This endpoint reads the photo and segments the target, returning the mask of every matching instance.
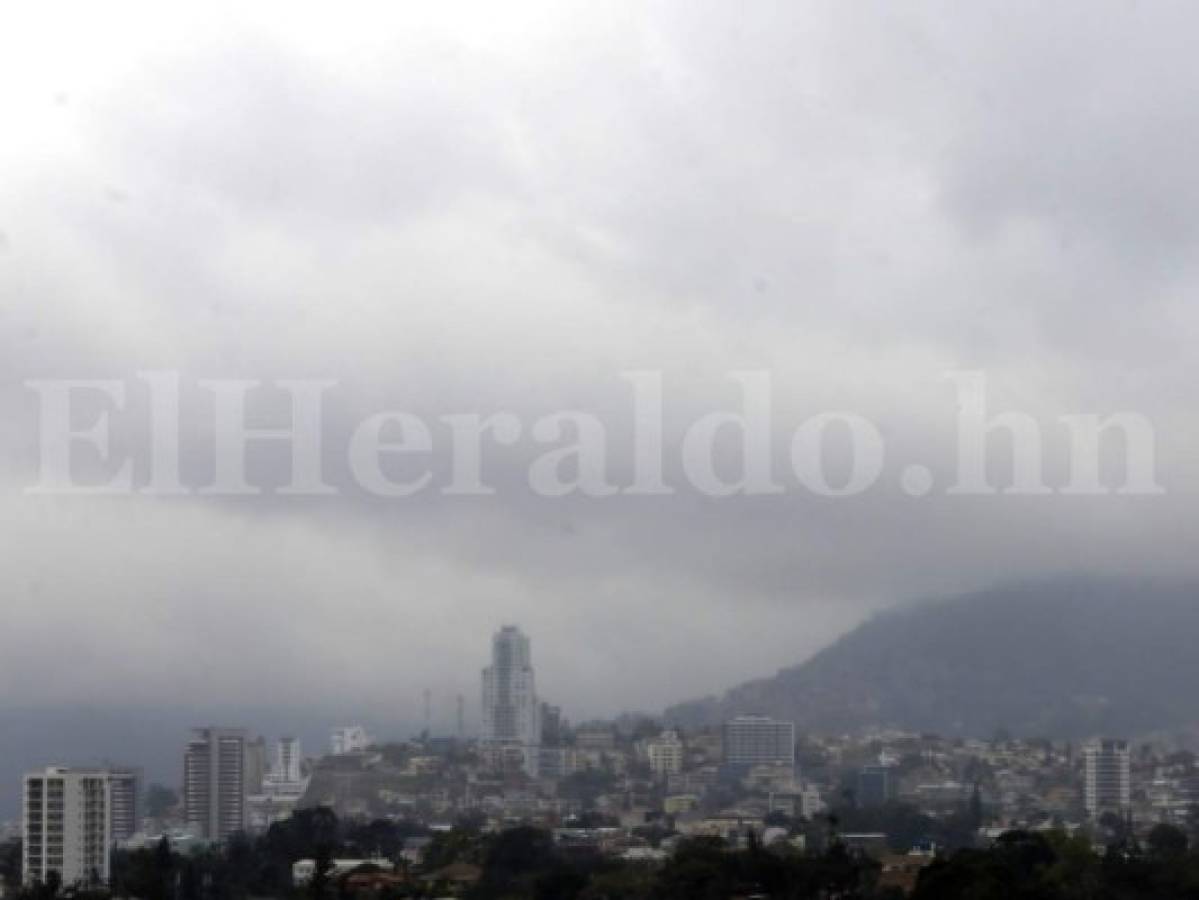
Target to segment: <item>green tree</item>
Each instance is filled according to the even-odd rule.
[[[647,867],[639,865],[623,865],[594,873],[583,890],[579,893],[579,900],[649,900],[655,882],[652,870]]]
[[[701,837],[681,842],[674,855],[658,874],[654,896],[660,900],[725,900],[731,895],[734,879],[726,844],[722,839]]]
[[[1188,839],[1186,833],[1177,827],[1164,823],[1153,826],[1146,839],[1146,847],[1151,857],[1163,861],[1180,859],[1186,852],[1188,847]]]
[[[178,859],[172,851],[169,840],[164,837],[152,848],[142,848],[134,850],[114,852],[112,856],[112,883],[113,891],[116,895],[137,897],[141,900],[173,900]]]
[[[482,858],[482,844],[479,831],[473,828],[462,828],[456,827],[450,830],[436,833],[425,850],[422,868],[427,872],[435,871],[456,862],[479,862]]]
[[[321,900],[327,896],[330,890],[331,876],[334,866],[331,850],[328,845],[319,845],[316,850],[314,857],[314,867],[313,874],[308,886],[310,896],[316,900]]]

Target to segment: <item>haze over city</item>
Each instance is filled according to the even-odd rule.
[[[1197,175],[1196,8],[1178,3],[598,3],[522,1],[494,4],[31,4],[5,11],[0,49],[0,824],[32,796],[24,774],[60,763],[141,767],[144,782],[179,790],[192,728],[210,728],[206,754],[289,736],[287,762],[353,723],[372,735],[353,758],[414,779],[433,756],[456,813],[477,813],[479,772],[544,782],[579,774],[575,727],[601,721],[636,777],[660,741],[680,771],[655,770],[654,816],[678,795],[727,814],[726,795],[665,777],[729,765],[729,722],[764,716],[797,797],[811,786],[829,810],[864,770],[923,755],[951,769],[971,807],[932,810],[955,849],[1000,826],[1124,816],[1105,847],[1146,834],[1163,807],[1181,829],[1189,787],[1155,807],[1149,785],[1192,772],[1177,756],[1199,746],[1189,647],[1198,635],[1199,562],[1191,535],[1199,495]],[[532,641],[535,666],[517,762],[498,753],[483,668]],[[352,817],[362,811],[321,781],[345,754],[323,751],[275,782],[288,802]],[[1036,816],[975,770],[1006,761],[1038,767]],[[539,769],[543,704],[561,712],[560,755]],[[1118,774],[1113,809],[1084,793],[1110,768]],[[879,801],[915,801],[918,778],[907,771]],[[155,827],[194,826],[178,797]],[[611,812],[589,794],[555,817]],[[821,776],[798,775],[810,739]],[[418,830],[449,824],[423,808]]]

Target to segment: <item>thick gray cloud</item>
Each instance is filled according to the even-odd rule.
[[[628,6],[520,3],[439,10],[360,8],[330,18],[306,11],[89,14],[65,30],[58,12],[31,11],[0,39],[0,448],[0,574],[7,594],[0,677],[22,704],[74,701],[310,704],[345,709],[415,709],[422,686],[473,697],[491,629],[518,620],[531,634],[544,692],[578,716],[667,703],[795,662],[877,608],[908,598],[1054,572],[1198,572],[1186,535],[1194,513],[1193,310],[1196,184],[1193,10],[1184,4],[920,5],[682,3]],[[629,480],[630,388],[621,371],[662,371],[670,447],[698,415],[737,406],[731,370],[766,370],[774,377],[778,472],[785,472],[788,435],[806,415],[851,409],[879,424],[890,454],[880,485],[860,497],[635,497],[543,499],[524,484],[533,443],[488,452],[495,497],[375,499],[352,487],[343,464],[350,427],[367,414],[394,408],[425,415],[510,410],[527,422],[562,408],[592,411],[609,426],[612,479]],[[337,498],[45,498],[22,493],[37,477],[37,409],[27,378],[129,379],[142,369],[179,370],[187,387],[186,476],[200,484],[211,469],[201,378],[334,378],[324,429]],[[956,413],[948,369],[985,369],[994,409],[1019,408],[1049,423],[1062,413],[1134,410],[1157,425],[1164,497],[943,497]],[[903,463],[932,465],[939,489],[917,500],[897,489]],[[144,416],[118,419],[116,441],[144,461]],[[265,420],[285,410],[279,395],[260,399]],[[269,476],[281,458],[266,452],[252,463]],[[36,663],[50,647],[61,659],[50,671]]]

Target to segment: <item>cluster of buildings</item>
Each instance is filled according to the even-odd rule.
[[[202,842],[222,841],[238,831],[263,831],[301,805],[329,805],[341,816],[397,819],[436,829],[467,818],[491,828],[526,822],[546,826],[564,843],[587,843],[629,858],[654,859],[683,835],[718,835],[737,842],[753,831],[762,841],[784,840],[801,845],[815,833],[827,833],[826,812],[851,810],[856,821],[871,822],[871,811],[898,801],[914,807],[931,822],[961,820],[964,810],[973,810],[980,841],[1013,827],[1083,829],[1148,826],[1157,822],[1188,823],[1199,806],[1199,768],[1193,755],[1178,749],[1142,747],[1134,757],[1127,743],[1103,739],[1080,747],[1046,741],[952,739],[890,731],[850,736],[798,735],[794,723],[760,715],[737,715],[718,728],[684,729],[642,717],[573,725],[538,696],[529,638],[517,626],[504,626],[493,636],[490,663],[483,671],[481,732],[475,740],[459,735],[381,743],[357,725],[333,729],[328,753],[306,760],[298,739],[283,737],[271,747],[242,728],[196,728],[184,748],[180,804],[165,817],[146,826],[138,817],[139,773],[133,769],[48,769],[27,775],[24,784],[24,880],[32,884],[57,876],[63,884],[93,884],[108,881],[110,847],[155,832]],[[863,846],[895,846],[896,836],[869,829],[844,837]]]
[[[293,737],[282,737],[275,745],[273,760],[269,758],[266,740],[260,737],[251,739],[243,728],[206,727],[195,729],[185,749],[183,765],[182,803],[183,823],[189,835],[204,841],[218,841],[240,831],[265,829],[274,822],[287,817],[304,796],[308,785],[300,741]]]
[[[27,884],[46,883],[56,878],[61,885],[92,887],[109,882],[112,848],[146,841],[141,813],[142,770],[122,767],[89,768],[53,766],[24,775],[22,790],[22,880]],[[196,728],[184,750],[181,801],[170,822],[172,838],[180,841],[215,842],[238,832],[266,828],[272,822],[288,816],[305,793],[308,781],[299,740],[288,737],[279,740],[270,759],[264,738],[250,738],[244,728]]]
[[[482,731],[477,742],[434,739],[393,746],[390,753],[371,751],[324,766],[337,775],[319,778],[309,800],[332,805],[345,815],[392,815],[447,822],[467,813],[497,824],[532,820],[550,826],[594,816],[629,826],[662,825],[679,832],[726,833],[781,817],[812,820],[831,806],[870,810],[899,800],[935,817],[949,816],[972,804],[985,812],[987,826],[1078,826],[1099,822],[1106,813],[1143,822],[1180,821],[1194,805],[1190,771],[1171,765],[1131,767],[1128,744],[1102,740],[1078,749],[1044,742],[951,740],[891,731],[862,736],[806,736],[800,744],[794,723],[760,715],[737,716],[715,729],[682,730],[644,719],[570,726],[559,709],[539,698],[529,638],[518,628],[506,625],[493,636],[490,664],[482,671]],[[387,787],[354,789],[356,776],[361,784]]]

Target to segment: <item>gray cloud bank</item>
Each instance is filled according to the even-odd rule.
[[[0,38],[0,578],[5,598],[0,677],[10,703],[279,703],[415,711],[422,687],[474,699],[491,629],[511,620],[531,633],[543,692],[580,715],[659,706],[794,663],[872,611],[902,598],[1046,574],[1144,571],[1199,576],[1188,533],[1194,516],[1195,250],[1199,192],[1192,5],[1119,3],[1034,4],[517,4],[264,13],[74,10],[70,29],[55,10],[26,10]],[[627,370],[660,370],[670,393],[668,436],[702,413],[736,406],[730,370],[771,372],[780,432],[822,409],[851,409],[878,422],[897,465],[875,491],[839,500],[790,492],[780,497],[540,498],[523,489],[528,444],[488,456],[497,496],[386,501],[351,492],[335,498],[47,498],[22,493],[37,477],[37,407],[27,379],[128,379],[143,369],[175,369],[185,378],[328,378],[339,382],[326,426],[334,447],[357,418],[389,408],[425,415],[510,410],[530,420],[559,409],[591,410],[612,426],[614,472],[628,466]],[[955,399],[943,371],[985,369],[995,410],[1021,409],[1048,422],[1067,412],[1137,411],[1156,425],[1162,497],[904,497],[893,474],[904,461],[943,463],[950,453]],[[267,395],[258,413],[269,421],[282,407]],[[201,406],[190,436],[205,437]]]

